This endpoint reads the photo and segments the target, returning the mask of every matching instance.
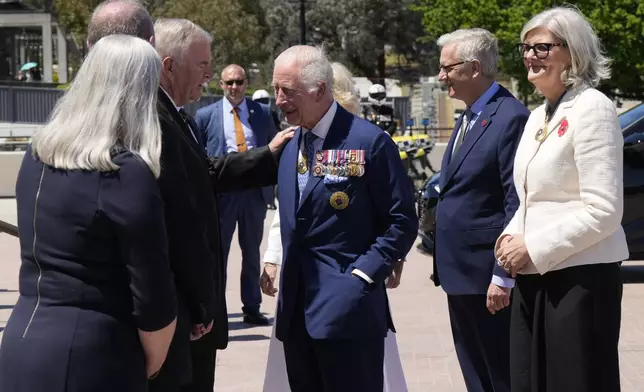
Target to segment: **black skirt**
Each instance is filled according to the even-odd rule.
[[[511,388],[512,392],[620,392],[620,380],[618,346],[621,318],[622,283],[619,263],[610,263],[572,267],[539,275],[521,275],[517,278],[512,308],[510,340]]]

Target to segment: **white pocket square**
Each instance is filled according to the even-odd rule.
[[[326,175],[324,178],[324,183],[326,184],[330,184],[341,183],[349,180],[349,178],[344,176],[330,175]]]

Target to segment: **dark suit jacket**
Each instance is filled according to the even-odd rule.
[[[223,98],[212,104],[198,110],[195,117],[195,121],[199,129],[195,131],[201,133],[200,137],[205,141],[207,153],[209,157],[221,157],[227,154],[226,136],[224,131],[223,112],[223,100],[227,98]],[[247,99],[246,104],[249,111],[249,122],[255,136],[256,147],[267,146],[270,141],[276,136],[277,129],[269,106]],[[263,198],[266,204],[272,204],[274,199],[272,187],[266,187],[262,189]]]
[[[508,277],[507,273],[497,265],[493,250],[495,242],[516,211],[519,203],[513,182],[513,163],[516,149],[530,112],[504,88],[500,87],[498,91],[490,100],[465,137],[463,143],[452,157],[452,150],[462,119],[462,115],[457,123],[444,154],[441,169],[439,201],[436,210],[436,225],[434,259],[434,282],[442,287],[449,294],[485,294],[494,274],[503,277]]]
[[[174,272],[179,301],[179,313],[177,329],[162,373],[186,382],[191,378],[190,367],[189,334],[193,324],[207,324],[214,319],[213,332],[217,349],[226,348],[228,339],[228,328],[224,278],[224,265],[222,260],[216,192],[249,188],[270,185],[276,183],[277,165],[268,147],[257,148],[243,154],[232,154],[219,158],[207,158],[204,147],[196,142],[189,129],[166,94],[159,90],[159,117],[163,135],[163,141],[161,161],[162,171],[159,183],[165,206],[171,268]]]
[[[323,145],[323,150],[360,150],[364,152],[366,170],[363,176],[339,178],[310,176],[299,203],[296,166],[301,132],[299,130],[285,148],[280,162],[279,177],[280,224],[283,247],[283,263],[280,294],[277,315],[276,336],[282,341],[288,336],[296,313],[304,306],[306,329],[311,337],[318,339],[385,337],[388,329],[394,329],[388,311],[388,303],[384,280],[389,276],[393,262],[403,258],[412,246],[417,235],[418,223],[415,211],[413,195],[396,146],[390,137],[378,127],[351,114],[339,106]],[[372,289],[368,289],[361,279],[350,274],[355,267],[376,282]],[[346,207],[337,209],[332,207],[333,195],[342,192],[347,198]]]

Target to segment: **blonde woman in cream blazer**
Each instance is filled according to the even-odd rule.
[[[274,286],[277,266],[281,266],[282,258],[282,246],[280,228],[279,210],[276,210],[268,233],[267,246],[263,259],[265,264],[264,271],[260,279],[260,286],[265,295],[274,296],[277,290]],[[263,392],[289,392],[290,388],[288,383],[284,351],[282,343],[275,336],[275,327],[270,340]],[[407,392],[407,387],[397,345],[395,334],[390,330],[385,340],[384,377],[384,392]],[[341,106],[355,115],[360,112],[360,99],[358,94],[354,89],[353,76],[341,63],[332,63],[334,79],[334,97]],[[402,271],[402,261],[395,267],[395,272],[388,282],[388,288],[396,288],[400,282],[400,275]]]
[[[517,150],[514,167],[514,182],[521,205],[495,245],[498,263],[516,277],[510,335],[511,388],[513,392],[616,392],[620,390],[618,347],[621,312],[622,285],[619,272],[619,263],[628,257],[625,235],[621,226],[623,203],[623,140],[616,111],[611,100],[593,87],[609,76],[608,60],[602,55],[598,39],[591,26],[575,8],[556,8],[537,15],[524,26],[518,48],[528,72],[528,79],[546,99],[546,103],[532,112]]]

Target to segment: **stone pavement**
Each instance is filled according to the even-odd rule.
[[[397,337],[410,392],[464,392],[465,388],[452,343],[445,295],[439,288],[435,288],[429,278],[432,264],[430,258],[419,254],[415,249],[410,253],[403,275],[402,285],[397,289],[390,291],[391,304],[398,332]],[[261,392],[271,331],[271,327],[248,327],[241,322],[239,291],[240,251],[235,239],[229,264],[228,307],[230,313],[231,341],[228,349],[220,352],[217,359],[216,387],[219,392]],[[644,285],[636,283],[644,281],[644,263],[630,262],[624,267],[626,284],[624,290],[622,334],[620,346],[623,392],[644,391]],[[0,329],[4,326],[17,296],[17,275],[19,266],[17,241],[0,234]],[[15,205],[12,200],[0,199],[0,215],[15,223]],[[261,310],[272,315],[275,307],[275,299],[266,298]],[[273,215],[270,210],[266,220],[266,228],[270,223]]]

